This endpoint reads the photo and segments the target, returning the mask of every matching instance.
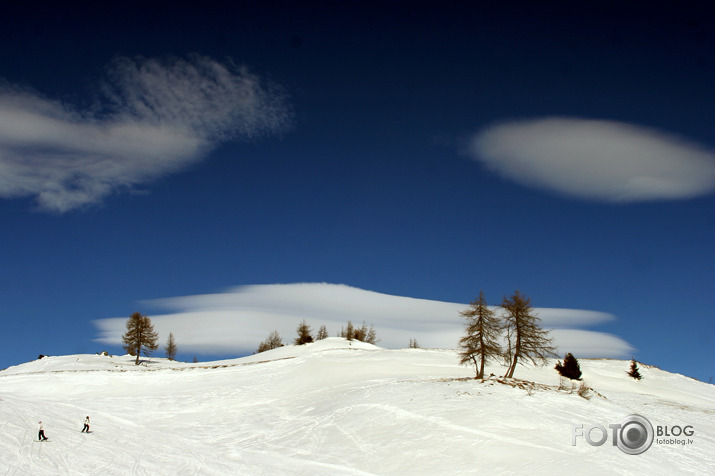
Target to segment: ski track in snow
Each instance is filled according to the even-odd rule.
[[[561,452],[561,450],[546,446],[534,444],[529,442],[502,436],[494,432],[487,432],[465,426],[452,423],[444,419],[432,416],[426,416],[388,405],[364,404],[355,407],[364,407],[368,409],[382,410],[389,413],[394,413],[397,418],[403,418],[414,419],[421,422],[443,427],[447,430],[452,430],[456,433],[462,432],[479,436],[484,440],[496,440],[511,444],[524,446],[541,450],[556,452]]]
[[[586,382],[600,393],[588,400],[562,390],[552,364],[540,369],[519,366],[511,386],[495,380],[474,381],[473,368],[459,366],[455,351],[416,349],[390,350],[334,338],[306,346],[289,346],[241,359],[193,365],[156,359],[134,367],[133,358],[80,355],[47,358],[0,371],[0,475],[226,475],[361,475],[509,474],[527,472],[533,474],[715,474],[715,387],[643,365],[644,380],[636,382],[624,375],[629,362],[600,359],[580,361]],[[609,443],[599,447],[590,446],[582,438],[572,446],[572,424],[613,424],[632,413],[642,414],[655,425],[693,425],[692,446],[658,445],[639,456],[626,455]],[[37,442],[37,421],[42,420],[50,442]],[[91,434],[80,433],[85,415],[91,415]],[[499,375],[503,368],[491,365],[487,372]]]

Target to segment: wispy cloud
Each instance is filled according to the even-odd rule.
[[[715,151],[654,130],[618,122],[567,118],[546,118],[536,120],[501,123],[480,131],[472,137],[468,151],[471,156],[499,175],[525,185],[544,189],[579,198],[610,202],[629,202],[691,198],[715,191]]]
[[[98,100],[92,107],[82,110],[58,100],[45,97],[36,92],[5,83],[0,84],[0,198],[35,197],[40,208],[47,211],[62,212],[98,202],[115,191],[135,186],[180,169],[201,159],[221,142],[237,138],[248,139],[279,131],[290,122],[290,113],[284,94],[244,68],[229,62],[222,63],[204,56],[193,56],[188,59],[117,58],[108,68],[106,78],[98,88]]]
[[[156,300],[144,303],[148,307],[170,311],[162,314],[149,314],[156,329],[164,340],[171,331],[182,351],[211,354],[252,353],[272,330],[278,330],[285,343],[292,343],[299,323],[304,319],[316,330],[324,324],[333,337],[350,319],[356,324],[374,325],[381,340],[379,345],[389,348],[404,348],[413,337],[424,347],[455,348],[463,330],[463,320],[458,314],[469,305],[382,294],[343,285],[319,283],[300,283],[294,284],[241,286],[223,293],[180,297]],[[553,335],[558,346],[581,357],[615,357],[630,355],[633,349],[628,343],[616,336],[577,328],[605,322],[615,318],[610,314],[585,310],[538,308],[537,311],[545,328],[554,328]],[[99,332],[98,342],[114,345],[120,345],[127,317],[94,320]]]

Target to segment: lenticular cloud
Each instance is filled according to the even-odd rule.
[[[177,297],[156,300],[146,303],[149,307],[156,307],[169,312],[149,315],[163,341],[171,331],[183,352],[197,352],[209,354],[252,353],[271,331],[277,330],[286,343],[292,343],[298,323],[305,319],[315,332],[323,324],[333,336],[350,320],[357,325],[375,325],[381,346],[391,348],[405,347],[412,337],[425,347],[455,348],[463,331],[464,322],[459,313],[469,306],[464,304],[389,295],[342,285],[323,283],[295,283],[287,284],[240,286],[223,293]],[[553,329],[554,345],[584,357],[620,357],[629,355],[633,348],[618,336],[579,328],[613,320],[614,316],[601,312],[573,309],[536,308],[543,327]],[[119,317],[93,321],[99,332],[97,341],[112,345],[121,345],[127,317]]]
[[[280,131],[290,122],[290,112],[283,93],[244,68],[198,55],[187,59],[164,60],[119,58],[112,63],[101,86],[98,103],[84,111],[64,103],[12,85],[0,85],[0,197],[9,198],[35,196],[41,210],[63,212],[97,202],[119,189],[128,188],[182,168],[203,158],[210,150],[223,141],[241,138],[252,138]]]
[[[525,185],[552,191],[568,196],[607,202],[631,202],[690,198],[715,191],[715,152],[700,146],[654,130],[617,122],[566,118],[548,118],[537,120],[501,123],[480,131],[471,140],[469,151],[471,156],[499,175]]]

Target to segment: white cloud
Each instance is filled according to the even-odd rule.
[[[472,137],[468,153],[497,174],[522,184],[580,198],[610,202],[630,202],[690,198],[715,191],[715,152],[706,148],[654,130],[618,122],[564,118],[544,119],[503,123],[484,129]]]
[[[118,58],[109,68],[105,82],[100,87],[100,101],[94,107],[81,111],[69,105],[11,85],[0,85],[0,197],[9,198],[34,196],[42,210],[61,212],[98,202],[115,191],[144,183],[162,175],[173,172],[201,159],[220,142],[236,138],[251,138],[278,131],[287,125],[290,115],[283,96],[244,68],[193,55],[189,60],[177,59],[167,60]]]
[[[182,352],[216,354],[253,352],[272,330],[278,330],[285,343],[293,343],[296,327],[304,318],[315,332],[323,324],[333,337],[350,319],[356,324],[374,325],[381,340],[379,345],[389,348],[402,348],[407,346],[410,338],[416,338],[422,347],[455,348],[463,330],[463,319],[458,314],[469,305],[396,296],[367,291],[343,285],[319,283],[241,286],[222,293],[161,299],[144,303],[148,306],[171,311],[165,314],[149,314],[156,329],[164,340],[172,331]],[[558,346],[581,357],[617,357],[629,355],[633,350],[629,344],[618,337],[607,334],[574,328],[612,320],[612,315],[600,312],[570,309],[536,308],[545,328],[556,328],[553,335]],[[94,320],[99,332],[98,342],[114,345],[120,345],[127,317]]]

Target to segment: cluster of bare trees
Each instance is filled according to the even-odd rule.
[[[503,298],[501,315],[497,316],[496,311],[488,307],[484,294],[480,292],[479,298],[472,302],[469,308],[460,313],[466,320],[465,333],[459,342],[460,364],[473,364],[476,369],[476,378],[484,379],[484,365],[489,361],[502,359],[508,367],[504,377],[513,378],[516,366],[527,361],[537,364],[545,364],[549,357],[556,356],[548,331],[541,328],[539,317],[533,311],[530,300],[517,289],[512,296]]]
[[[138,312],[134,312],[129,318],[126,323],[127,330],[122,339],[124,350],[130,354],[136,356],[136,364],[139,364],[140,355],[150,356],[158,347],[158,334],[154,329],[150,318]],[[374,344],[378,341],[376,331],[372,325],[368,328],[364,322],[361,327],[354,326],[352,322],[348,320],[347,329],[343,328],[338,335],[349,340],[357,340]],[[327,338],[328,334],[325,324],[321,326],[314,339],[311,328],[304,319],[297,328],[297,336],[294,341],[294,345],[300,345]],[[269,335],[259,346],[257,352],[262,352],[280,347],[284,345],[278,331],[274,330]],[[177,346],[173,333],[170,333],[165,347],[166,357],[171,360],[175,359],[177,352]]]
[[[346,328],[342,328],[338,336],[345,338],[350,341],[352,340],[356,340],[372,344],[376,344],[378,340],[376,335],[376,331],[372,325],[368,328],[364,321],[361,327],[355,327],[352,322],[353,321],[348,320]]]
[[[347,327],[342,328],[338,335],[349,340],[357,340],[368,343],[376,344],[378,340],[376,331],[372,325],[368,328],[364,321],[361,327],[355,327],[351,321],[347,321]],[[294,345],[301,345],[324,339],[329,336],[325,325],[322,324],[314,338],[311,328],[304,319],[297,328],[297,336],[294,340]],[[277,348],[284,345],[278,331],[274,330],[269,335],[259,346],[257,352],[258,353]]]
[[[504,377],[512,379],[517,365],[528,361],[534,364],[545,364],[548,358],[556,355],[549,332],[541,327],[540,320],[533,310],[530,299],[517,290],[512,296],[503,298],[499,318],[496,311],[488,306],[483,292],[471,303],[469,308],[460,313],[466,320],[464,336],[459,341],[460,364],[474,364],[477,379],[483,379],[485,364],[490,361],[502,359],[508,367]],[[137,357],[135,363],[139,364],[140,355],[150,356],[158,347],[158,336],[149,317],[135,311],[126,322],[127,332],[121,337],[125,351]],[[368,328],[364,321],[361,327],[357,327],[349,320],[339,333],[339,337],[374,344],[378,341],[376,331],[372,325]],[[304,319],[297,328],[297,336],[294,341],[294,345],[301,345],[328,338],[326,326],[322,324],[314,339],[311,328]],[[565,357],[562,365],[561,360],[554,366],[561,376],[574,380],[581,380],[581,372],[577,359],[569,352]],[[274,329],[258,348],[258,353],[284,346],[278,331]],[[169,333],[165,348],[166,358],[174,360],[177,353],[177,347],[173,333]],[[628,375],[638,381],[642,378],[636,360],[632,359]],[[419,348],[417,339],[410,339],[409,348]]]
[[[312,329],[304,319],[297,328],[297,336],[294,341],[294,345],[302,345],[326,338],[327,336],[327,330],[322,325],[315,339],[312,334]],[[273,330],[265,340],[260,343],[256,353],[259,353],[281,347],[284,345],[282,339],[277,330]]]
[[[257,351],[258,353],[274,349],[280,347],[284,345],[280,336],[277,330],[273,330],[269,335],[264,341],[260,343]]]

